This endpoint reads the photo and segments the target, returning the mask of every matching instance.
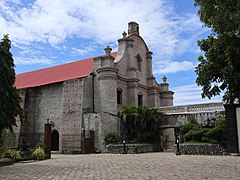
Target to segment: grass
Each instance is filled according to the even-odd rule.
[[[180,144],[184,144],[195,145],[202,144],[217,144],[215,143],[210,142],[206,142],[192,141],[188,141]]]
[[[51,151],[51,154],[63,154],[59,151]]]
[[[129,146],[139,146],[150,145],[147,143],[127,143],[124,145]],[[123,146],[123,143],[120,143],[116,144],[110,144],[108,145],[119,146]]]

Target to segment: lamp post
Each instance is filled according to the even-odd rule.
[[[177,137],[176,146],[176,155],[181,155],[179,144],[179,139]]]
[[[123,146],[124,154],[128,153],[126,151],[126,142],[127,141],[123,140]]]

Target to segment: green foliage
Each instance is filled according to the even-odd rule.
[[[209,129],[205,128],[197,130],[191,130],[187,133],[184,135],[185,140],[188,141],[197,141],[201,142],[203,137],[207,137],[206,135],[209,131]]]
[[[21,99],[18,92],[18,91],[15,86],[14,88],[15,80],[15,76],[14,61],[12,57],[12,55],[10,51],[11,46],[11,42],[8,37],[8,35],[4,35],[2,41],[0,41],[0,85],[1,83],[0,90],[0,98],[1,96],[0,105],[0,135],[1,137],[1,132],[6,128],[12,130],[12,126],[17,124],[16,123],[16,118],[18,115],[22,121],[23,116],[23,112],[21,106],[20,107]]]
[[[226,120],[224,116],[219,116],[216,121],[215,123],[215,127],[221,128],[222,129],[226,131]]]
[[[36,146],[36,148],[41,147],[39,148],[45,149],[46,147],[46,146],[43,142],[39,142]]]
[[[208,138],[216,140],[218,142],[220,142],[226,139],[226,136],[223,129],[216,127],[214,128],[213,128],[210,130],[209,131],[207,134],[207,136]]]
[[[226,140],[226,121],[224,117],[223,116],[219,116],[216,121],[215,123],[215,127],[213,128],[199,128],[197,123],[192,121],[189,121],[183,125],[180,129],[181,135],[184,139],[184,141],[192,141],[205,142],[216,143],[220,143]]]
[[[85,107],[87,108],[83,108],[83,113],[89,113],[93,112],[92,108],[90,107]]]
[[[108,143],[115,143],[120,142],[120,138],[117,133],[113,132],[112,133],[108,133],[105,137],[105,141]]]
[[[8,149],[4,147],[0,147],[0,159],[5,157],[6,152],[7,154]]]
[[[22,139],[21,143],[20,148],[22,151],[27,151],[31,148],[30,147],[27,143],[25,139],[22,137],[21,141]]]
[[[16,139],[16,138],[15,134],[11,131],[7,129],[3,129],[2,132],[0,141],[1,143],[0,142],[1,146],[2,146],[8,149],[12,147],[14,147]]]
[[[126,135],[128,141],[148,142],[151,143],[156,141],[156,139],[159,135],[159,129],[161,121],[163,117],[163,113],[155,109],[150,108],[142,106],[138,107],[132,105],[128,107],[123,107],[119,112],[119,117],[121,118],[122,126],[123,126],[122,130],[122,134]]]
[[[224,117],[220,116],[220,118],[219,116],[215,124],[215,127],[210,130],[209,131],[206,135],[207,135],[207,137],[214,140],[218,142],[226,141],[226,121]]]
[[[161,135],[161,140],[162,138],[163,142],[167,142],[167,141],[169,137],[169,135],[164,133]]]
[[[137,133],[138,119],[137,118],[138,114],[137,113],[137,107],[133,105],[132,105],[128,107],[122,107],[119,112],[118,115],[120,117],[122,126],[122,134],[128,136],[128,140],[133,140]]]
[[[21,159],[22,158],[21,153],[19,150],[9,150],[9,154],[11,158],[16,159],[14,160]]]
[[[182,125],[181,129],[180,127],[180,136],[182,136],[182,137],[191,130],[195,130],[198,129],[198,125],[196,121],[193,119],[189,119],[191,120],[188,120],[188,122]]]
[[[40,147],[38,147],[33,151],[32,156],[35,157],[33,158],[37,160],[41,160],[45,159],[45,153],[43,148],[39,146]]]
[[[199,56],[198,60],[200,61],[199,65],[196,68],[197,79],[196,80],[197,85],[202,86],[202,97],[205,98],[206,97],[211,98],[217,95],[220,95],[220,91],[224,91],[223,101],[225,99],[228,103],[232,103],[237,100],[239,104],[240,94],[240,75],[239,71],[240,65],[240,45],[240,1],[238,0],[225,1],[213,0],[195,0],[195,5],[200,7],[198,12],[200,19],[207,27],[211,28],[213,32],[207,39],[203,39],[198,42],[199,47],[204,53],[204,55]]]

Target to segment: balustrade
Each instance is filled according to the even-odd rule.
[[[213,103],[199,104],[187,105],[175,106],[163,107],[157,108],[160,110],[166,113],[167,114],[172,114],[185,113],[192,112],[190,113],[199,112],[210,112],[221,111],[225,111],[224,107],[222,102],[216,102],[218,103]]]

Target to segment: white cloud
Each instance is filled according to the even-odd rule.
[[[53,61],[46,58],[36,57],[31,58],[29,57],[25,58],[27,57],[23,58],[25,57],[14,57],[15,63],[17,65],[26,65],[41,64],[45,64],[52,65],[54,62]]]
[[[9,33],[14,45],[17,46],[25,46],[33,48],[35,43],[42,43],[43,46],[48,45],[57,48],[61,47],[68,38],[94,39],[96,43],[101,45],[112,44],[116,44],[122,32],[127,30],[127,23],[134,20],[140,24],[140,33],[146,41],[154,55],[157,61],[171,63],[175,66],[180,63],[186,68],[181,71],[187,70],[193,65],[189,62],[185,61],[181,62],[174,62],[173,57],[177,54],[181,54],[190,50],[194,50],[196,46],[196,40],[204,32],[196,14],[188,14],[181,16],[176,13],[171,3],[167,0],[128,0],[124,1],[116,0],[117,1],[103,0],[99,1],[95,0],[71,0],[67,1],[63,0],[54,1],[44,0],[37,0],[30,4],[17,6],[17,4],[13,5],[7,1],[5,2],[0,0],[0,34]],[[161,63],[155,63],[155,69],[163,69],[166,73],[179,72],[176,68],[171,70],[166,67],[161,67]],[[84,48],[74,47],[73,51],[79,49],[79,54],[85,54],[88,50]],[[184,33],[188,33],[188,38],[183,36]],[[20,0],[15,0],[15,3],[20,3]]]
[[[208,98],[204,99],[202,99],[201,94],[202,93],[201,88],[194,84],[192,84],[190,85],[179,86],[174,88],[173,87],[174,95],[174,105],[194,104],[202,103],[217,102],[223,101],[222,100],[222,93],[221,96],[217,96],[209,100]]]
[[[82,55],[82,56],[87,54],[91,52],[94,52],[97,48],[96,44],[91,44],[91,43],[87,45],[82,45],[84,46],[79,48],[73,47],[71,49],[72,51],[71,52],[72,54],[77,55]]]
[[[90,51],[85,50],[87,49],[82,49],[72,48],[72,52],[73,54],[77,54],[84,55],[88,53]]]
[[[167,74],[180,72],[192,70],[196,67],[195,66],[192,62],[188,61],[179,62],[175,61],[171,61],[173,62],[163,63],[162,62],[160,66],[154,66],[154,71],[153,69],[154,74]]]

